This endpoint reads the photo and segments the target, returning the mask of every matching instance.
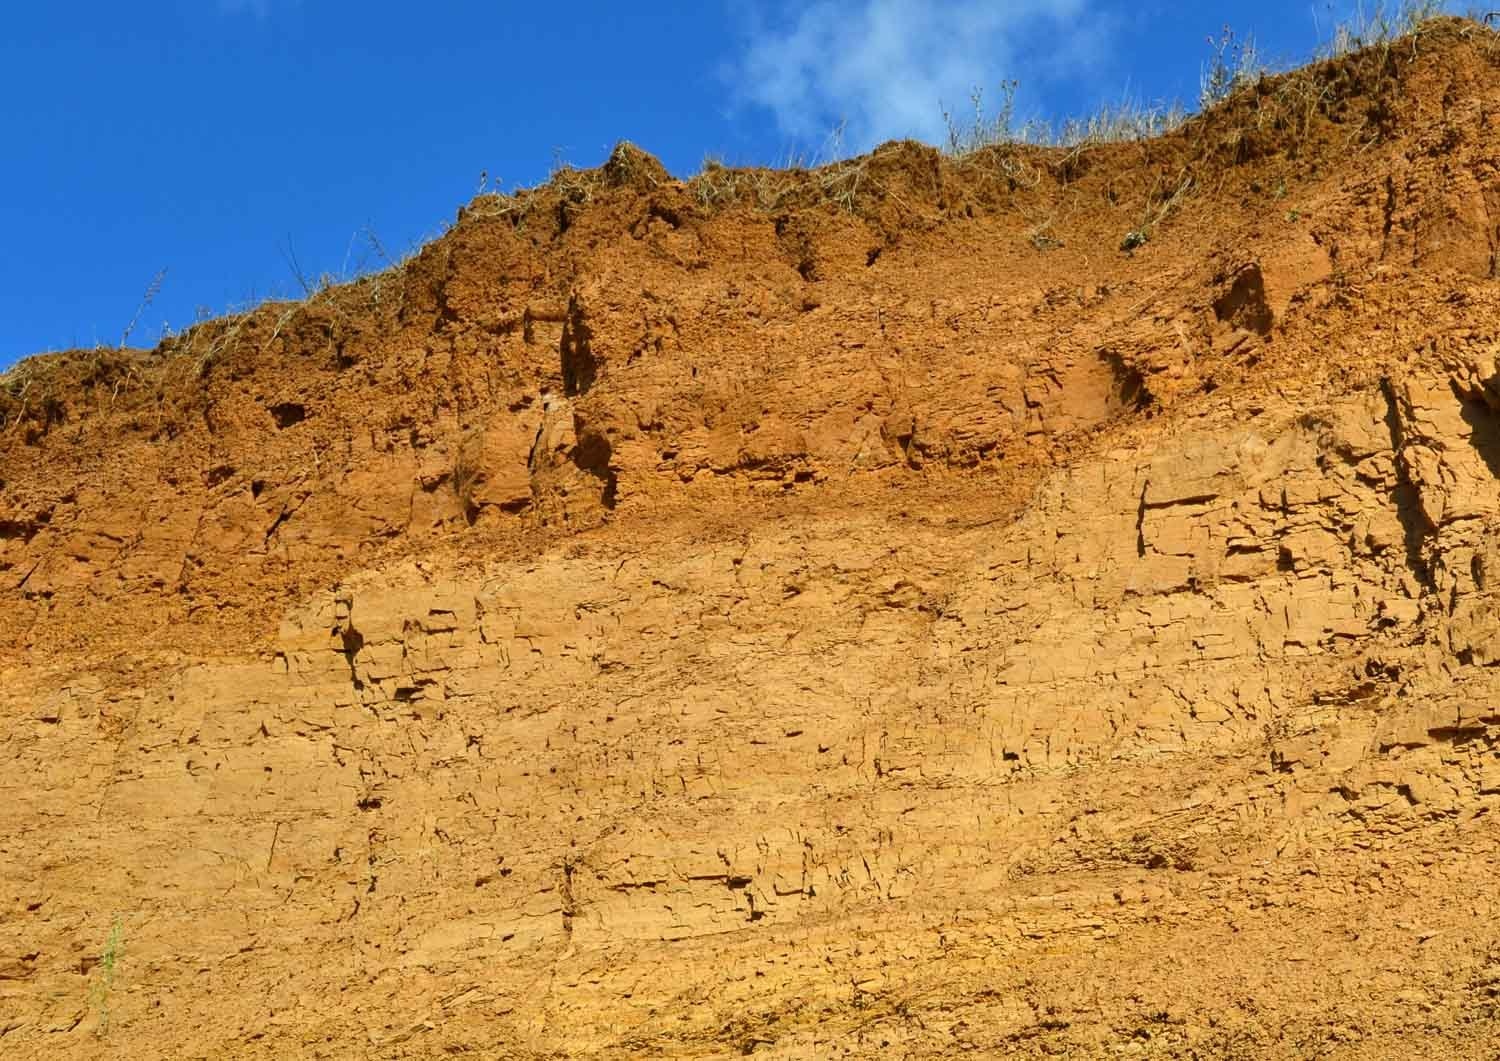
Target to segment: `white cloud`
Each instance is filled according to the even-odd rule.
[[[739,100],[771,110],[783,132],[806,144],[822,138],[837,123],[846,122],[845,147],[858,150],[884,140],[911,136],[938,144],[945,137],[941,106],[963,111],[974,87],[994,89],[1000,79],[1019,78],[1024,82],[1075,69],[1099,45],[1100,23],[1085,18],[1088,0],[816,0],[779,26],[757,16],[745,51],[731,74]]]

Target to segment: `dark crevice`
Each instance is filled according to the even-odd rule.
[[[301,422],[307,417],[306,409],[303,404],[295,402],[284,402],[269,407],[269,411],[278,429],[284,429]]]
[[[578,442],[572,453],[572,461],[577,467],[600,480],[602,484],[601,501],[607,509],[614,509],[616,502],[618,477],[611,464],[613,454],[611,444],[602,432],[575,422],[575,426]]]
[[[283,508],[266,532],[263,545],[268,548],[272,539],[279,529],[292,515],[292,511],[284,506]]]
[[[577,903],[574,895],[573,880],[575,867],[571,861],[564,859],[562,866],[562,878],[560,890],[562,902],[562,923],[565,936],[570,940],[574,929],[573,920],[577,913]]]
[[[528,451],[527,468],[529,473],[535,474],[538,469],[538,454],[545,432],[545,418],[538,426],[531,445]]]
[[[563,378],[565,395],[576,396],[586,393],[594,383],[598,372],[598,364],[591,347],[592,333],[578,300],[575,296],[570,301],[568,311],[564,321],[560,347],[561,370]]]
[[[39,523],[29,520],[0,520],[0,540],[20,540],[24,543],[29,543],[40,528]]]
[[[1100,359],[1104,361],[1109,368],[1114,380],[1114,399],[1122,409],[1133,411],[1142,411],[1151,405],[1153,398],[1147,386],[1144,375],[1138,370],[1126,363],[1122,356],[1110,349],[1099,353]]]
[[[1147,497],[1147,492],[1149,488],[1149,480],[1142,487],[1137,516],[1137,556],[1143,559],[1146,555],[1147,545],[1144,533],[1144,524],[1148,508]]]
[[[1500,479],[1500,417],[1485,402],[1477,400],[1464,400],[1462,406],[1461,416],[1471,430],[1469,442],[1484,462],[1493,477]]]
[[[1214,302],[1213,309],[1218,320],[1263,336],[1269,334],[1273,327],[1274,317],[1267,301],[1262,273],[1258,265],[1252,264],[1237,273],[1229,290]]]
[[[1399,522],[1403,529],[1403,541],[1406,566],[1425,591],[1436,592],[1436,585],[1431,569],[1424,555],[1424,548],[1433,530],[1421,508],[1419,491],[1411,481],[1402,457],[1403,437],[1394,386],[1388,378],[1382,380],[1381,387],[1387,405],[1385,419],[1390,437],[1397,477],[1397,485],[1391,492],[1391,499]]]
[[[1216,493],[1205,493],[1179,497],[1174,497],[1168,500],[1156,502],[1146,502],[1144,508],[1149,509],[1167,509],[1175,507],[1204,505],[1212,502],[1217,499],[1220,495]]]
[[[655,218],[665,223],[673,230],[679,229],[683,223],[683,217],[677,210],[666,204],[654,199],[649,205],[647,213],[648,218]]]
[[[350,626],[346,626],[341,632],[342,652],[349,668],[352,684],[356,690],[363,689],[363,684],[357,675],[356,658],[365,642],[361,633]]]

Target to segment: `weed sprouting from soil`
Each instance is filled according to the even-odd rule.
[[[97,1016],[96,1034],[102,1038],[108,1035],[111,1017],[110,1004],[111,994],[124,948],[122,922],[117,916],[113,922],[97,965],[91,992],[91,1000]]]
[[[123,331],[119,346],[123,348],[128,346],[130,337],[139,323],[141,318],[160,292],[168,271],[165,267],[157,272],[148,286],[139,305],[131,319]]]
[[[1217,37],[1208,37],[1210,57],[1200,73],[1199,109],[1206,109],[1227,99],[1236,92],[1255,81],[1266,72],[1266,68],[1260,61],[1253,37],[1239,38],[1231,26],[1225,25]]]

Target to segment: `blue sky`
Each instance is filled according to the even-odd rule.
[[[393,256],[438,233],[487,174],[507,187],[544,181],[556,160],[595,166],[622,137],[656,154],[677,175],[690,175],[707,155],[758,165],[825,149],[829,131],[843,120],[846,151],[901,135],[941,138],[941,104],[963,106],[970,88],[1018,78],[1020,113],[1055,118],[1123,98],[1193,101],[1208,37],[1226,23],[1256,38],[1263,55],[1292,62],[1310,53],[1350,5],[1317,0],[1193,3],[1158,0],[742,0],[648,5],[575,0],[565,4],[460,0],[75,0],[11,5],[0,45],[1,226],[10,252],[0,257],[0,366],[42,350],[118,342],[153,278],[168,270],[130,340],[150,346],[162,332],[270,295],[296,293],[291,256],[308,277],[382,265],[363,232],[372,231]]]

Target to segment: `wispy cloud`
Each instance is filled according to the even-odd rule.
[[[963,108],[974,87],[991,87],[1004,78],[1047,78],[1075,68],[1100,48],[1103,36],[1098,19],[1087,19],[1089,0],[816,0],[788,18],[785,9],[755,10],[745,47],[732,72],[733,89],[740,102],[770,109],[782,132],[807,144],[825,135],[836,123],[845,122],[845,146],[860,149],[883,140],[911,136],[937,143],[946,135],[940,105]]]

